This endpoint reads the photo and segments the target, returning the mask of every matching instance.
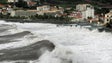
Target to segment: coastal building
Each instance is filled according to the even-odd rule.
[[[37,2],[38,1],[28,0],[24,0],[22,1],[26,2],[28,7],[36,6]]]
[[[1,9],[0,7],[0,12],[2,15],[6,15],[10,14],[13,9],[12,8],[10,5],[2,5]]]
[[[44,15],[44,14],[48,15],[55,16],[61,13],[63,13],[63,12],[62,8],[59,7],[58,9],[56,6],[44,5],[42,6],[38,6],[37,9],[37,14],[40,15]]]
[[[39,6],[37,7],[37,11],[50,11],[50,6],[48,5],[42,5],[44,6]]]
[[[77,11],[75,11],[71,13],[67,16],[73,19],[71,20],[73,21],[78,21],[82,20],[82,16],[81,12]]]
[[[50,11],[57,10],[61,9],[57,6],[50,6]]]
[[[10,7],[6,8],[7,12],[7,13],[11,14],[9,13],[12,13],[10,12],[14,10]]]
[[[76,19],[82,18],[82,16],[81,12],[77,11],[75,11],[71,13],[67,16],[69,17],[72,17]]]
[[[89,17],[94,18],[94,7],[92,5],[88,4],[79,4],[76,6],[76,10],[81,12],[82,14],[82,19],[88,19]]]
[[[77,5],[76,6],[76,10],[81,11],[85,11],[87,8],[87,6],[92,6],[89,4],[79,4]]]
[[[7,0],[8,3],[18,2],[18,0]]]
[[[27,17],[37,15],[35,14],[41,15],[45,15],[43,14],[55,16],[57,14],[61,13],[63,11],[59,10],[54,9],[56,10],[50,10],[50,6],[46,5],[43,6],[41,6],[37,7],[37,10],[12,10],[10,16],[14,16],[12,17],[17,16],[22,16],[20,17],[24,16]]]
[[[29,1],[27,1],[27,3],[28,7],[35,6],[36,6],[37,2]]]
[[[3,15],[7,15],[8,13],[6,8],[2,8],[1,13]]]
[[[106,14],[105,15],[105,23],[107,23],[112,22],[112,10],[110,10],[110,12]]]
[[[0,8],[2,8],[6,6],[4,4],[0,4]]]
[[[35,10],[14,10],[13,12],[12,10],[10,16],[15,17],[13,16],[18,16],[23,17],[21,16],[27,17],[32,16],[37,14],[37,11]]]
[[[61,10],[55,10],[53,11],[37,11],[37,14],[40,15],[45,15],[43,14],[54,16],[61,14]]]

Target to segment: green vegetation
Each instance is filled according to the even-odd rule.
[[[0,3],[5,4],[7,3],[7,0],[0,0]]]
[[[63,16],[57,17],[49,15],[43,14],[45,15],[40,15],[36,14],[38,15],[28,17],[31,19],[44,19],[42,20],[46,19],[44,20],[49,19],[50,19],[53,20],[51,19],[56,20],[61,20],[66,21],[70,21],[70,18],[66,17],[68,16]]]
[[[103,8],[95,8],[95,13],[98,14],[103,14],[101,13],[105,14],[109,12],[109,9]]]
[[[9,21],[16,22],[23,22],[21,23],[26,22],[42,22],[55,23],[62,24],[63,23],[67,24],[65,23],[71,23],[70,19],[71,20],[72,19],[66,16],[63,16],[57,17],[49,15],[43,14],[45,15],[37,15],[39,14],[36,15],[27,17],[23,16],[16,16],[12,17],[9,15],[4,15],[0,14],[0,19],[11,20]],[[22,21],[23,20],[25,21]],[[30,20],[32,21],[29,21]]]
[[[88,3],[84,0],[54,0],[54,1],[58,2],[62,2],[65,3],[63,2],[70,3],[76,2],[79,3]],[[107,4],[112,4],[112,0],[87,0],[90,1],[93,3],[95,2],[98,3],[96,2]]]

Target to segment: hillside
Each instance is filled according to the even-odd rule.
[[[98,5],[99,6],[109,8],[107,7],[112,8],[112,0],[46,0],[46,1],[50,3],[55,3],[53,2],[60,4],[73,4],[73,5],[81,3],[88,3],[94,5]],[[44,1],[44,0],[43,0],[43,1]]]
[[[46,2],[50,3],[51,4],[75,4],[84,3],[88,3],[102,6],[109,5],[109,6],[112,5],[112,0],[40,0],[41,3]],[[7,0],[0,0],[0,3],[7,3]],[[34,1],[40,1],[38,0],[31,0]]]
[[[7,2],[7,0],[0,0],[0,3],[6,4]]]
[[[31,0],[34,1],[41,1],[39,2],[43,4],[46,3],[53,5],[56,5],[64,7],[74,7],[75,8],[77,4],[80,4],[85,3],[92,4],[96,9],[99,8],[97,9],[101,8],[112,9],[112,0]],[[7,3],[7,0],[0,0],[0,3],[4,4]],[[25,6],[27,4],[23,5],[22,2],[20,2],[19,5]]]

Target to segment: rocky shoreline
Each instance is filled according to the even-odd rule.
[[[102,26],[97,26],[97,25],[93,23],[89,23],[88,21],[75,21],[77,22],[66,21],[62,20],[61,22],[61,20],[51,19],[33,19],[35,20],[31,19],[0,19],[5,21],[8,22],[13,22],[26,23],[46,23],[57,24],[58,27],[58,25],[61,26],[59,25],[66,26],[75,26],[71,24],[77,24],[79,26],[90,26],[92,27],[87,29],[91,30],[94,29],[98,29],[100,33],[101,32],[104,31],[108,32],[112,32],[112,29],[110,28],[109,28]]]
[[[46,23],[59,24],[72,24],[76,22],[72,22],[64,20],[51,19],[2,19],[0,20],[5,20],[7,22],[13,22],[26,23]]]

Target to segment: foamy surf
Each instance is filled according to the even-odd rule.
[[[25,60],[9,61],[3,61],[1,62],[10,63],[14,63],[18,62],[23,63],[21,62],[32,63],[112,63],[112,40],[111,36],[112,37],[111,33],[103,32],[98,32],[98,30],[96,29],[92,30],[86,29],[91,26],[71,26],[61,26],[57,27],[55,24],[51,24],[35,23],[23,23],[25,24],[17,23],[12,23],[2,22],[2,24],[10,24],[10,25],[14,24],[16,25],[18,29],[29,31],[35,35],[37,35],[36,39],[39,38],[38,41],[41,37],[42,40],[48,40],[55,44],[56,47],[55,48],[52,52],[48,52],[48,51],[43,54],[39,59],[35,60],[31,60],[23,61]],[[1,51],[3,49],[7,49],[11,47],[14,48],[22,47],[27,46],[31,44],[36,43],[34,42],[38,40],[32,41],[28,41],[30,40],[29,38],[25,39],[23,38],[19,38],[24,41],[22,42],[17,42],[6,44],[5,43],[6,47],[4,47],[4,43],[1,47]]]

